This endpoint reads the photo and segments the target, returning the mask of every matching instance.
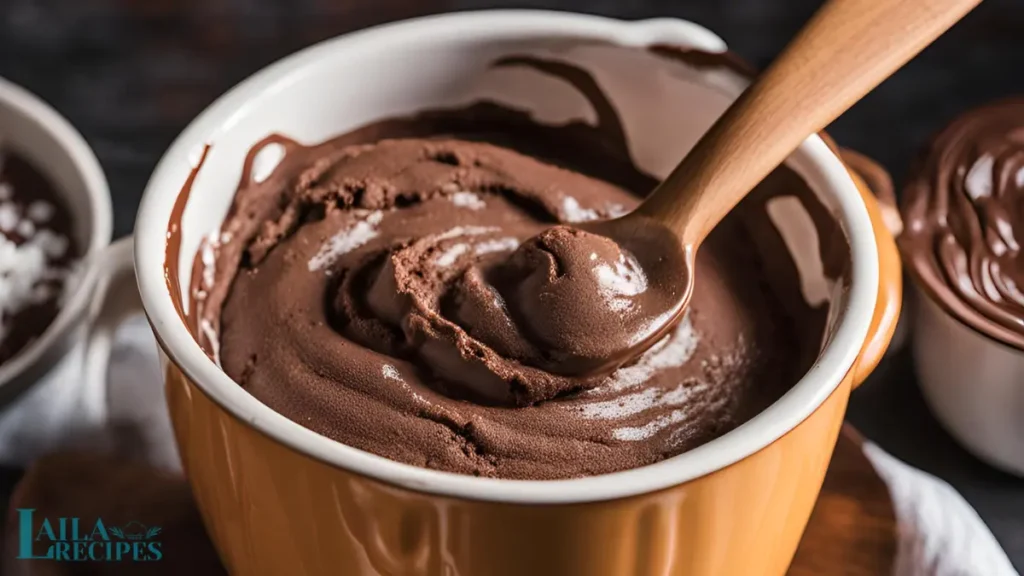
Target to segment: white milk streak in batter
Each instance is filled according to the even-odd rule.
[[[505,237],[481,242],[476,245],[473,252],[478,255],[482,255],[499,252],[515,250],[520,244],[519,240],[513,237]]]
[[[458,257],[468,252],[471,247],[465,243],[459,243],[450,247],[439,255],[435,260],[435,264],[440,267],[448,267],[455,263]]]
[[[402,377],[397,368],[393,365],[386,363],[382,365],[382,374],[384,378],[398,383],[403,388],[409,391],[414,400],[429,404],[429,402],[419,394],[412,390],[410,386]]]
[[[634,415],[653,408],[682,405],[692,398],[695,393],[703,392],[708,388],[706,383],[681,384],[674,388],[667,391],[653,388],[625,396],[605,401],[591,403],[583,405],[580,409],[581,417],[595,419],[619,419]]]
[[[565,197],[562,202],[562,210],[566,221],[573,223],[586,222],[601,219],[603,216],[595,209],[582,207],[576,198],[570,197]],[[629,211],[622,204],[616,203],[607,203],[604,208],[609,218],[615,218],[624,215]]]
[[[575,198],[571,197],[565,197],[562,204],[562,208],[566,220],[571,223],[585,222],[599,219],[599,215],[595,210],[587,208],[583,208]]]
[[[632,255],[621,254],[614,265],[603,264],[594,268],[601,291],[601,295],[612,310],[620,312],[624,312],[632,306],[631,297],[641,294],[647,290],[648,286],[647,279],[639,264]],[[596,254],[592,254],[590,259],[596,259]]]
[[[618,369],[609,376],[604,383],[588,392],[587,395],[599,395],[610,392],[618,392],[638,386],[648,381],[655,371],[683,366],[692,356],[700,340],[699,334],[695,331],[688,312],[671,333],[649,349],[635,364]]]
[[[436,240],[445,240],[463,236],[473,236],[485,234],[499,230],[498,228],[489,226],[456,226],[443,233],[436,236]]]
[[[317,271],[332,264],[337,258],[365,244],[377,236],[379,232],[377,228],[383,217],[383,213],[379,211],[373,211],[366,215],[365,219],[358,221],[350,227],[339,232],[327,240],[321,247],[317,254],[309,260],[308,267],[310,271]]]
[[[473,192],[465,191],[460,191],[453,194],[450,198],[453,204],[459,207],[467,208],[471,210],[480,210],[486,207],[486,202]]]
[[[654,420],[643,426],[637,427],[626,427],[615,429],[612,433],[613,438],[623,441],[640,441],[648,438],[671,425],[680,423],[688,418],[690,410],[685,408],[675,410],[668,414],[660,416]]]
[[[486,240],[472,245],[472,251],[476,255],[484,255],[499,252],[505,252],[515,250],[519,245],[519,240],[513,237],[506,237]],[[436,266],[447,267],[455,263],[458,258],[470,251],[471,245],[466,243],[458,243],[444,250],[435,260]],[[479,235],[493,231],[493,228],[483,227],[458,227],[446,233],[441,237],[451,237],[452,231],[458,230],[461,235]]]
[[[664,414],[640,427],[623,427],[613,430],[612,437],[621,441],[638,441],[643,440],[670,426],[685,421],[691,410],[686,406],[694,397],[707,391],[709,384],[702,382],[692,383],[682,383],[669,390],[647,389],[620,397],[580,403],[571,408],[584,418],[593,419],[614,420],[628,418],[652,409],[681,406],[668,414]],[[583,394],[584,398],[620,392],[644,384],[657,371],[681,366],[688,362],[694,353],[700,340],[687,313],[672,333],[664,338],[647,351],[636,364],[615,370],[600,386]]]

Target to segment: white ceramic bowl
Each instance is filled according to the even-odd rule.
[[[930,298],[925,291],[918,289],[913,294],[912,350],[915,366],[926,401],[946,429],[964,446],[978,457],[996,467],[1019,476],[1024,476],[1024,352],[989,337],[962,323]]]
[[[111,333],[122,302],[104,298],[113,273],[131,260],[131,246],[126,243],[111,248],[112,212],[107,181],[95,156],[80,134],[62,117],[39,98],[0,77],[0,149],[22,155],[51,180],[73,216],[75,241],[81,248],[83,256],[67,287],[59,314],[41,336],[0,366],[0,436],[4,441],[0,453],[0,463],[25,464],[45,452],[100,432],[106,412],[105,374]]]

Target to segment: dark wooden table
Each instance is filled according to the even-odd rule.
[[[682,17],[704,24],[724,37],[736,51],[759,66],[766,64],[818,5],[820,0],[534,0],[517,3],[473,0],[0,0],[0,75],[35,91],[62,112],[81,130],[101,160],[113,189],[116,236],[130,233],[142,189],[161,152],[194,115],[226,89],[269,62],[316,41],[380,21],[445,10],[516,6],[581,11],[633,19],[661,16]],[[964,109],[998,97],[1024,93],[1024,4],[1018,0],[988,0],[951,32],[836,122],[829,132],[841,143],[879,159],[899,181],[927,136]],[[1024,481],[986,467],[954,443],[928,412],[917,387],[907,352],[888,357],[852,401],[849,418],[864,434],[901,459],[948,480],[975,506],[1019,569],[1024,571]],[[0,473],[0,492],[6,489],[18,472]]]

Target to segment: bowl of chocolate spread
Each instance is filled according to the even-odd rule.
[[[967,448],[990,464],[1018,475],[1024,475],[1024,424],[1019,413],[1024,395],[1024,259],[1021,248],[1024,208],[1024,99],[1017,97],[969,110],[939,132],[922,152],[905,187],[901,210],[905,226],[898,243],[916,287],[913,321],[913,352],[920,381],[930,406],[949,431]]]
[[[47,452],[100,433],[106,416],[106,363],[110,349],[110,334],[124,308],[139,305],[130,268],[131,244],[124,243],[111,247],[112,212],[106,179],[93,152],[75,128],[39,98],[0,77],[0,411],[0,427],[15,438],[0,456],[3,465],[24,465]],[[128,290],[110,290],[114,281]]]
[[[697,257],[697,284],[688,311],[651,345],[624,359],[618,352],[647,335],[655,294],[671,294],[673,278],[601,238],[580,237],[574,224],[615,216],[634,208],[747,84],[747,70],[712,33],[691,23],[667,19],[631,23],[561,13],[501,11],[431,17],[373,29],[311,47],[254,76],[213,104],[172,145],[148,184],[136,228],[136,266],[143,303],[168,362],[167,396],[185,469],[222,558],[235,573],[382,574],[783,574],[822,482],[850,390],[870,372],[888,342],[899,300],[899,271],[892,239],[836,154],[818,136],[808,140],[715,230]]]

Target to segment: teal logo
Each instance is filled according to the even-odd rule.
[[[161,532],[160,526],[148,526],[135,520],[120,526],[108,524],[98,517],[95,521],[84,521],[77,517],[36,518],[34,509],[18,509],[18,560],[51,560],[65,562],[150,562],[162,560],[163,554],[161,543],[158,538]]]

